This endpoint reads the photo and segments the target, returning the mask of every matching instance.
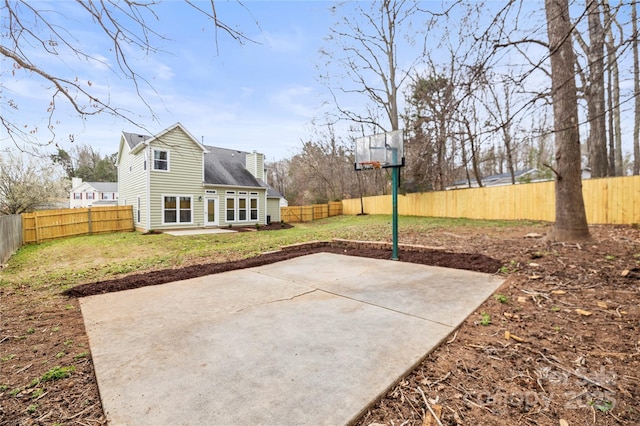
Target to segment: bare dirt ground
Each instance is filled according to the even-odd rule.
[[[550,244],[539,238],[524,238],[528,232],[544,233],[546,228],[456,228],[455,233],[439,230],[426,233],[400,233],[401,243],[444,247],[446,251],[400,252],[400,261],[447,266],[501,274],[507,282],[472,314],[461,327],[360,417],[357,425],[508,425],[526,424],[549,425],[640,425],[640,229],[631,227],[601,226],[590,228],[595,241],[584,244]],[[389,250],[329,247],[305,248],[261,255],[255,258],[221,264],[193,265],[184,268],[127,276],[116,280],[79,286],[53,298],[42,296],[42,290],[0,288],[2,315],[0,322],[0,425],[106,425],[77,297],[166,282],[189,277],[260,265],[319,251],[332,251],[350,255],[390,258]]]

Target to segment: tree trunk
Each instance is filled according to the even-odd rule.
[[[611,14],[609,5],[607,0],[603,0],[603,10],[607,26],[606,37],[606,41],[609,70],[612,82],[612,91],[610,95],[612,98],[612,108],[611,112],[612,116],[614,129],[615,165],[615,176],[623,176],[622,136],[620,110],[620,95],[619,72],[617,57],[617,49],[613,35],[613,26],[615,22],[615,18]]]
[[[614,123],[613,116],[612,77],[610,68],[608,66],[607,79],[607,94],[608,128],[609,154],[609,176],[616,176],[615,169],[616,165],[615,156],[615,144]]]
[[[589,87],[587,99],[588,107],[588,117],[590,129],[589,148],[591,171],[591,176],[596,178],[607,176],[607,163],[605,102],[604,81],[604,34],[601,19],[600,8],[597,0],[590,0],[587,6],[588,10],[588,22],[590,43],[588,51],[589,73]]]
[[[476,134],[472,130],[469,120],[465,117],[463,120],[465,125],[466,130],[470,141],[471,157],[473,171],[478,187],[483,187],[481,178],[481,174],[478,160],[480,155],[476,140]],[[476,119],[475,112],[474,113],[474,119]]]
[[[640,175],[640,64],[638,42],[639,32],[638,34],[637,9],[638,2],[636,1],[631,5],[632,9],[632,28],[634,37],[632,42],[633,56],[634,93],[636,94],[635,99],[634,127],[633,140],[633,150],[634,154],[633,173],[635,175]]]
[[[580,144],[578,123],[577,96],[574,65],[575,61],[571,35],[572,27],[569,15],[568,0],[545,0],[545,5],[550,54],[552,83],[552,97],[554,117],[554,129],[556,149],[556,183],[555,187],[556,213],[556,220],[549,238],[553,240],[570,241],[581,241],[590,239],[582,193]]]

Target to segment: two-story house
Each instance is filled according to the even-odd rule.
[[[81,178],[74,177],[72,180],[72,187],[69,194],[69,208],[80,208],[84,207],[117,205],[118,201],[118,182],[83,182]]]
[[[119,192],[119,205],[133,205],[135,228],[142,231],[168,229],[239,226],[246,226],[280,221],[280,194],[265,183],[264,155],[256,152],[252,153],[203,145],[179,123],[153,136],[122,132],[117,159]]]

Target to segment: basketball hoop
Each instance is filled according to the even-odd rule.
[[[354,139],[354,167],[355,171],[389,168],[391,169],[392,184],[392,260],[398,260],[398,193],[400,182],[400,168],[404,166],[404,130],[400,129],[387,132],[366,136],[359,137]]]
[[[380,169],[381,167],[381,162],[379,161],[363,161],[365,162],[360,162],[358,163],[363,170],[374,169]]]

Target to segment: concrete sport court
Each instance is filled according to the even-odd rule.
[[[325,253],[318,253],[255,268],[239,270],[166,284],[83,298],[80,302],[89,339],[103,406],[110,425],[340,425],[349,423],[430,352],[503,283],[502,279],[486,274],[386,260],[380,260]]]

